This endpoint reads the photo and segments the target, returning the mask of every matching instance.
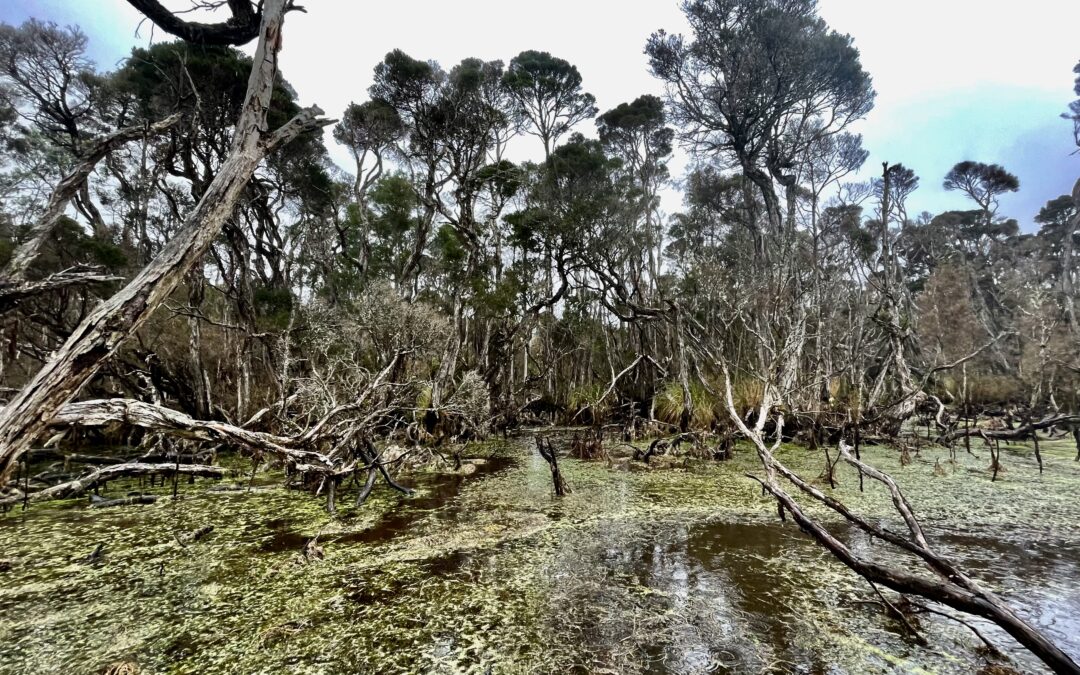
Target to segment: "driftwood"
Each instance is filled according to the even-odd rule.
[[[1031,438],[1038,431],[1064,424],[1075,424],[1080,423],[1080,415],[1063,414],[1049,417],[1039,421],[1030,423],[1011,429],[986,429],[977,427],[961,428],[954,429],[939,436],[936,442],[941,443],[948,443],[959,438],[977,436],[990,439],[1013,440],[1022,440]]]
[[[293,461],[302,466],[311,465],[329,467],[333,462],[326,454],[304,449],[318,441],[315,436],[286,437],[247,429],[222,422],[197,420],[184,413],[161,406],[129,399],[99,399],[66,404],[56,413],[50,422],[50,426],[106,427],[117,424],[139,427],[149,431],[167,433],[171,436],[206,442],[221,443],[260,450]]]
[[[246,448],[259,458],[267,454],[285,462],[287,473],[301,475],[304,485],[315,484],[317,493],[327,489],[328,507],[333,507],[337,485],[347,477],[361,471],[367,471],[371,482],[374,475],[381,475],[390,487],[409,495],[413,491],[395,482],[387,469],[387,463],[368,437],[359,433],[381,414],[381,410],[365,410],[374,394],[381,388],[406,352],[401,350],[352,402],[334,407],[305,431],[292,436],[283,436],[252,430],[223,422],[197,420],[184,413],[158,405],[127,399],[102,399],[70,403],[62,407],[48,423],[54,427],[139,427],[149,431],[190,440]],[[165,475],[192,473],[201,465],[180,463],[180,455],[174,454],[170,463],[150,464],[145,459],[113,466],[113,470],[122,471],[121,467],[144,466],[168,467]],[[42,491],[34,500],[66,496],[66,492],[55,486]],[[368,486],[357,501],[362,502],[370,490]],[[7,497],[8,501],[18,501],[17,497]]]
[[[104,483],[121,478],[161,475],[165,476],[182,475],[215,478],[223,478],[227,471],[223,468],[214,466],[200,465],[153,464],[137,462],[132,462],[102,467],[76,479],[24,495],[20,494],[0,498],[0,506],[6,506],[24,501],[31,502],[76,497]]]
[[[41,434],[57,412],[94,376],[105,359],[115,353],[125,339],[138,329],[179,284],[189,269],[201,259],[228,219],[258,165],[268,153],[302,133],[331,123],[318,118],[322,111],[314,107],[305,110],[274,132],[267,131],[266,121],[277,72],[277,54],[281,46],[282,24],[288,0],[267,0],[263,3],[262,26],[245,97],[228,157],[185,222],[160,252],[128,285],[89,314],[51,359],[0,413],[0,484],[8,482],[19,458]]]
[[[647,464],[652,456],[665,454],[669,450],[675,450],[683,442],[696,440],[695,434],[691,432],[684,432],[670,438],[658,438],[653,440],[646,450],[635,449],[633,459],[637,461],[642,461]]]
[[[214,525],[207,525],[190,532],[174,536],[175,540],[182,547],[187,547],[187,545],[198,541],[214,531]]]
[[[91,502],[90,508],[105,508],[141,504],[155,504],[159,497],[153,495],[134,495],[121,498],[95,500]]]
[[[927,540],[910,504],[892,477],[856,458],[846,443],[841,442],[839,448],[842,459],[858,469],[861,474],[879,482],[888,490],[896,510],[907,527],[908,536],[901,536],[850,511],[845,505],[808,483],[777,460],[773,454],[780,441],[771,448],[764,442],[764,420],[772,407],[771,392],[766,387],[755,428],[747,427],[735,409],[728,367],[723,364],[726,385],[725,400],[730,416],[741,431],[754,445],[765,472],[764,479],[750,476],[761,483],[762,489],[776,499],[781,519],[788,513],[802,530],[811,536],[844,564],[872,584],[880,584],[902,594],[911,594],[990,620],[1004,630],[1057,673],[1080,674],[1080,667],[1063,651],[1040,631],[1019,617],[1008,604],[981,586],[949,560],[936,552]],[[777,477],[782,477],[803,493],[833,510],[859,529],[920,559],[936,579],[918,575],[905,568],[889,567],[860,556],[838,539],[820,522],[805,512],[797,501],[783,488]],[[777,415],[777,429],[783,426],[783,413]]]

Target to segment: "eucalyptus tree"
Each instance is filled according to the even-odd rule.
[[[290,275],[295,262],[287,251],[296,239],[288,220],[312,209],[325,190],[325,151],[319,138],[309,134],[271,153],[245,190],[245,198],[223,227],[225,236],[211,246],[205,259],[185,276],[188,306],[179,310],[187,316],[189,329],[187,377],[173,379],[192,383],[191,394],[179,397],[185,407],[202,419],[210,417],[212,409],[210,378],[201,356],[202,328],[207,281],[204,266],[210,263],[232,308],[217,321],[243,329],[224,332],[225,353],[231,354],[231,363],[224,368],[235,387],[235,403],[226,407],[244,415],[251,400],[252,382],[258,375],[252,364],[266,363],[265,376],[280,389],[276,333],[267,330],[269,318],[290,304]],[[153,186],[164,199],[157,211],[170,215],[166,229],[149,233],[145,221],[138,229],[143,257],[149,260],[196,205],[229,157],[235,131],[234,123],[245,101],[245,75],[251,71],[253,60],[233,47],[171,42],[134,50],[115,77],[115,87],[132,120],[154,119],[173,109],[183,112],[183,122],[170,129],[161,141],[153,145]],[[299,112],[294,93],[278,72],[267,115],[268,122],[277,127]],[[163,364],[169,364],[168,354],[160,353]]]
[[[415,186],[423,211],[417,220],[414,246],[404,271],[403,284],[398,290],[404,295],[414,295],[418,290],[418,273],[438,209],[438,195],[451,178],[441,170],[447,149],[441,142],[448,120],[442,95],[447,75],[436,63],[414,59],[400,50],[393,50],[375,67],[374,82],[368,90],[372,100],[382,101],[396,111],[405,128],[405,135],[402,142],[402,158]]]
[[[826,194],[847,177],[861,168],[869,154],[862,146],[861,136],[844,132],[838,134],[822,135],[806,146],[800,159],[809,209],[808,230],[810,238],[810,265],[813,272],[814,314],[814,370],[813,381],[817,383],[818,402],[827,404],[830,397],[829,381],[834,369],[833,364],[834,344],[843,340],[842,332],[837,330],[841,322],[837,320],[838,304],[828,299],[843,296],[843,289],[832,290],[833,284],[844,285],[854,274],[836,263],[847,257],[845,247],[836,245],[830,225],[845,226],[852,222],[858,227],[860,208],[854,212],[839,208],[831,213],[832,218],[823,223],[821,217],[821,206]]]
[[[8,148],[4,168],[22,203],[30,228],[1,275],[6,284],[18,283],[32,264],[52,231],[71,204],[79,217],[85,220],[95,238],[105,245],[112,244],[113,234],[91,192],[91,179],[103,159],[108,166],[128,143],[150,137],[175,125],[179,119],[172,112],[139,125],[131,125],[122,103],[115,102],[110,79],[96,73],[86,56],[86,37],[76,28],[63,28],[31,19],[19,27],[0,24],[0,97],[9,117],[7,130]]]
[[[582,89],[582,77],[576,66],[545,51],[528,50],[520,53],[510,61],[503,79],[504,86],[512,101],[514,111],[524,131],[539,138],[543,144],[545,162],[550,159],[557,143],[578,124],[596,115],[595,97]],[[556,252],[545,248],[542,272],[546,295],[555,295]],[[550,334],[545,331],[543,336],[546,352],[552,349]]]
[[[1046,249],[1045,254],[1050,263],[1049,273],[1052,278],[1056,277],[1061,305],[1074,339],[1080,342],[1080,324],[1077,319],[1075,307],[1076,300],[1075,259],[1078,234],[1076,224],[1080,209],[1071,195],[1062,195],[1047,202],[1035,217],[1035,222],[1041,226],[1038,235]]]
[[[350,235],[343,221],[335,222],[340,254],[354,266],[359,277],[364,278],[371,259],[371,250],[369,242],[370,220],[368,212],[368,193],[383,175],[385,162],[389,159],[405,132],[405,127],[398,112],[385,101],[370,100],[360,104],[350,103],[333,133],[335,140],[348,149],[353,159],[355,175],[352,184],[351,216],[360,226],[356,236],[358,244],[358,254],[354,255],[349,241]]]
[[[643,95],[631,102],[621,104],[597,118],[600,141],[610,153],[621,159],[624,167],[640,194],[639,199],[645,250],[651,284],[655,290],[660,270],[658,263],[662,253],[662,239],[657,220],[657,193],[668,176],[666,161],[671,156],[674,130],[667,126],[663,103],[657,96]]]
[[[0,74],[5,84],[5,91],[13,97],[17,114],[54,145],[65,149],[75,155],[79,154],[83,142],[103,128],[96,103],[100,95],[100,83],[86,54],[87,38],[77,27],[62,28],[53,23],[29,19],[20,28],[0,23]]]
[[[760,192],[770,233],[779,236],[786,221],[775,183],[779,182],[786,190],[788,230],[794,225],[793,207],[797,191],[796,161],[813,139],[839,132],[869,111],[874,97],[869,76],[863,71],[850,37],[833,32],[819,16],[815,0],[688,0],[682,5],[692,31],[689,37],[658,31],[651,36],[646,47],[652,72],[666,84],[675,122],[682,127],[682,137],[698,155],[714,159],[725,167],[737,167]],[[766,239],[753,218],[755,246],[759,256],[766,255]]]
[[[949,191],[959,191],[976,203],[982,213],[983,227],[990,228],[996,216],[1000,197],[1007,192],[1016,192],[1020,186],[1018,178],[999,165],[966,160],[958,163],[947,173],[942,186]]]
[[[527,50],[512,59],[502,80],[512,99],[517,113],[524,121],[527,132],[540,138],[543,144],[545,159],[550,156],[559,139],[571,131],[576,124],[596,116],[595,98],[582,90],[582,78],[577,68],[565,60],[543,51]]]
[[[439,299],[444,305],[456,329],[433,380],[431,406],[437,411],[455,376],[470,325],[482,332],[489,330],[485,322],[474,320],[477,295],[491,280],[502,263],[494,263],[489,246],[494,224],[514,191],[513,167],[500,158],[507,138],[513,133],[513,112],[503,86],[503,64],[498,61],[487,62],[473,58],[465,59],[447,73],[434,62],[420,62],[396,50],[376,68],[376,78],[370,92],[373,98],[392,106],[405,124],[404,159],[415,186],[415,195],[422,208],[413,242],[415,248],[404,273],[415,274],[413,293],[420,292],[418,267],[426,251],[432,254],[433,264],[425,271],[433,286],[442,286]],[[443,226],[433,226],[438,217]]]

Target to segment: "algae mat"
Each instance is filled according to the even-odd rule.
[[[773,505],[744,474],[756,470],[753,454],[743,448],[730,463],[684,461],[662,469],[628,471],[602,463],[565,462],[564,472],[575,492],[561,500],[552,496],[546,466],[524,441],[470,447],[468,470],[452,474],[426,473],[408,477],[417,494],[405,498],[380,487],[366,505],[332,520],[312,496],[276,488],[280,477],[265,473],[251,492],[213,492],[211,482],[180,486],[182,500],[90,511],[82,500],[34,507],[0,519],[0,673],[95,673],[117,659],[136,662],[144,673],[583,672],[605,673],[792,672],[816,673],[973,672],[986,663],[971,632],[938,616],[920,619],[931,645],[922,647],[870,602],[873,592],[790,525],[778,522]],[[892,450],[868,448],[865,456],[900,479],[939,547],[956,555],[978,578],[1016,603],[1023,614],[1080,657],[1080,471],[1067,444],[1043,443],[1047,468],[1041,476],[1024,445],[1004,451],[1005,472],[991,484],[985,458],[927,450],[903,468]],[[856,475],[841,469],[835,496],[877,518],[891,519],[888,496],[871,484],[860,493]],[[810,478],[821,472],[822,456],[789,446],[780,458]],[[978,622],[1023,672],[1039,667],[1004,635]],[[884,548],[836,522],[836,532],[862,553],[885,556]],[[180,544],[178,538],[208,524],[216,529],[198,542]],[[325,556],[308,559],[301,551],[315,537]],[[109,494],[120,494],[131,485],[116,484]]]

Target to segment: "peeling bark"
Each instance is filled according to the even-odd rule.
[[[317,108],[308,108],[273,133],[265,133],[267,113],[273,91],[286,0],[267,0],[264,5],[261,38],[255,54],[246,96],[236,128],[229,156],[183,226],[162,250],[158,257],[148,265],[122,290],[96,308],[75,330],[64,345],[8,405],[0,413],[0,484],[6,483],[14,471],[18,458],[44,429],[60,407],[73,398],[99,368],[104,360],[113,354],[128,336],[138,329],[173,290],[218,235],[259,163],[269,152],[307,130],[312,130],[330,123],[317,117],[322,112]]]

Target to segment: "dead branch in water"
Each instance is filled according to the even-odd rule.
[[[73,480],[26,494],[17,493],[0,499],[0,507],[14,504],[24,500],[34,502],[75,497],[112,480],[143,476],[168,476],[181,475],[214,478],[223,478],[227,472],[224,468],[215,466],[167,463],[168,464],[155,464],[139,462],[131,462],[103,467]]]
[[[839,443],[842,458],[865,475],[885,486],[908,531],[908,537],[897,534],[854,513],[841,503],[808,483],[777,460],[763,438],[763,419],[773,407],[771,389],[766,385],[755,428],[749,428],[735,410],[730,376],[725,362],[721,363],[726,386],[725,401],[729,415],[740,430],[754,445],[765,472],[765,478],[759,480],[764,490],[776,498],[781,515],[788,512],[799,527],[843,563],[872,584],[880,584],[900,593],[915,595],[990,620],[1008,633],[1057,673],[1079,674],[1080,667],[1062,650],[1040,631],[1017,615],[1009,605],[977,583],[948,559],[936,552],[927,540],[910,504],[900,488],[890,476],[854,457],[845,442]],[[819,521],[805,512],[802,507],[779,483],[779,475],[808,496],[828,507],[865,532],[921,559],[937,579],[926,578],[903,568],[887,566],[860,556],[837,538]],[[783,427],[783,413],[776,414],[777,429]]]
[[[572,492],[562,475],[558,463],[557,453],[550,439],[546,439],[540,436],[536,436],[535,440],[538,452],[541,456],[548,464],[551,472],[554,489],[556,496],[563,496]]]

